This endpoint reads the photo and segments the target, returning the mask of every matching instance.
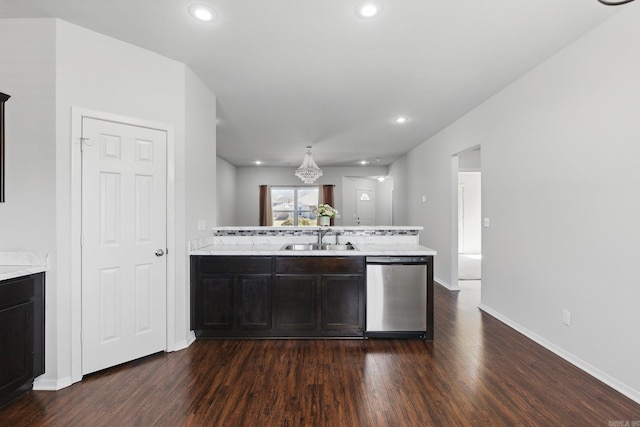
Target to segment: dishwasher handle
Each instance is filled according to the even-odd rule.
[[[370,256],[366,257],[366,264],[385,264],[394,265],[402,264],[406,265],[417,264],[427,264],[427,257],[421,256]]]

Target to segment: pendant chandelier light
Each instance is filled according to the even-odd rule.
[[[311,152],[311,146],[307,146],[307,151],[305,155],[304,159],[300,167],[295,171],[295,175],[302,180],[305,184],[310,184],[312,183],[323,174],[321,169],[317,165],[314,161]]]
[[[635,0],[621,0],[615,1],[601,0],[597,0],[601,3],[608,6],[616,6],[626,4],[631,2]]]

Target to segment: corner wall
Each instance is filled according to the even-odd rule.
[[[640,198],[636,195],[640,172],[637,162],[640,157],[640,78],[640,56],[636,53],[640,42],[640,3],[629,4],[616,15],[415,149],[390,169],[407,168],[406,205],[410,224],[424,226],[421,243],[438,251],[434,274],[451,283],[452,207],[451,172],[452,156],[481,143],[483,217],[490,217],[492,227],[483,229],[483,260],[482,305],[484,309],[640,403],[640,341],[638,337],[640,289],[640,263],[636,262],[640,249]],[[571,327],[562,324],[562,310],[571,311]],[[420,203],[420,195],[427,194],[427,204]]]
[[[5,107],[5,147],[6,151],[5,188],[6,203],[0,203],[0,251],[33,251],[49,254],[50,267],[47,273],[46,294],[46,375],[55,376],[57,371],[56,353],[57,327],[57,308],[55,302],[58,286],[56,214],[54,209],[57,197],[55,156],[56,152],[55,128],[56,94],[55,89],[56,67],[55,44],[55,21],[50,19],[1,19],[0,24],[0,91],[11,96]]]
[[[211,227],[217,223],[216,201],[217,175],[216,150],[217,146],[216,131],[216,98],[213,93],[190,68],[185,67],[185,157],[184,161],[185,187],[184,207],[185,211],[184,231],[176,230],[176,234],[181,234],[185,240],[178,242],[175,250],[182,250],[183,257],[176,267],[176,277],[182,277],[184,286],[176,294],[176,317],[175,325],[176,349],[184,348],[195,339],[190,327],[190,268],[187,245],[190,240],[211,235]]]
[[[237,209],[236,209],[238,194],[236,180],[236,167],[220,157],[216,157],[216,170],[217,188],[216,199],[217,221],[214,225],[219,226],[234,226],[237,221]]]
[[[174,274],[168,279],[175,282],[175,316],[170,345],[176,349],[189,344],[191,337],[188,321],[188,271],[187,240],[197,237],[197,226],[188,218],[205,218],[215,224],[215,97],[185,65],[140,48],[59,20],[51,19],[0,19],[0,90],[13,96],[7,104],[7,164],[7,203],[0,205],[0,250],[22,250],[48,252],[50,257],[46,288],[46,373],[35,381],[39,389],[59,389],[78,379],[80,328],[74,294],[78,296],[75,257],[80,240],[74,238],[73,231],[78,224],[71,219],[79,215],[72,208],[79,203],[73,190],[77,185],[74,172],[79,166],[71,161],[80,141],[72,141],[72,106],[167,125],[173,129],[174,159],[169,172],[173,179],[174,190],[170,195],[175,201],[175,257]],[[199,162],[185,166],[196,157]]]

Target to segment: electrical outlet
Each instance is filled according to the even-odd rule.
[[[198,231],[206,231],[206,219],[199,219],[198,222]]]
[[[490,228],[490,218],[486,217],[484,218],[483,219],[483,226],[488,228],[489,226]]]
[[[562,313],[562,321],[566,326],[570,326],[571,324],[571,313],[567,310],[563,310]]]
[[[422,202],[425,203],[426,203],[427,199],[427,198],[424,194],[422,197]]]

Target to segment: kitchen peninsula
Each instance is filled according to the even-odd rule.
[[[419,233],[423,227],[390,226],[370,227],[217,227],[213,229],[213,236],[190,242],[191,270],[191,326],[197,337],[259,337],[263,338],[286,337],[314,337],[357,338],[395,336],[418,337],[433,341],[433,258],[437,252],[419,244]],[[407,259],[423,266],[419,294],[404,296],[410,303],[404,312],[421,317],[421,331],[399,330],[382,333],[367,330],[376,307],[383,302],[379,299],[372,300],[373,292],[368,287],[373,281],[371,265],[382,260],[399,263]],[[403,286],[401,275],[396,275],[397,288],[393,289],[387,300],[402,294],[402,289],[416,289]]]

